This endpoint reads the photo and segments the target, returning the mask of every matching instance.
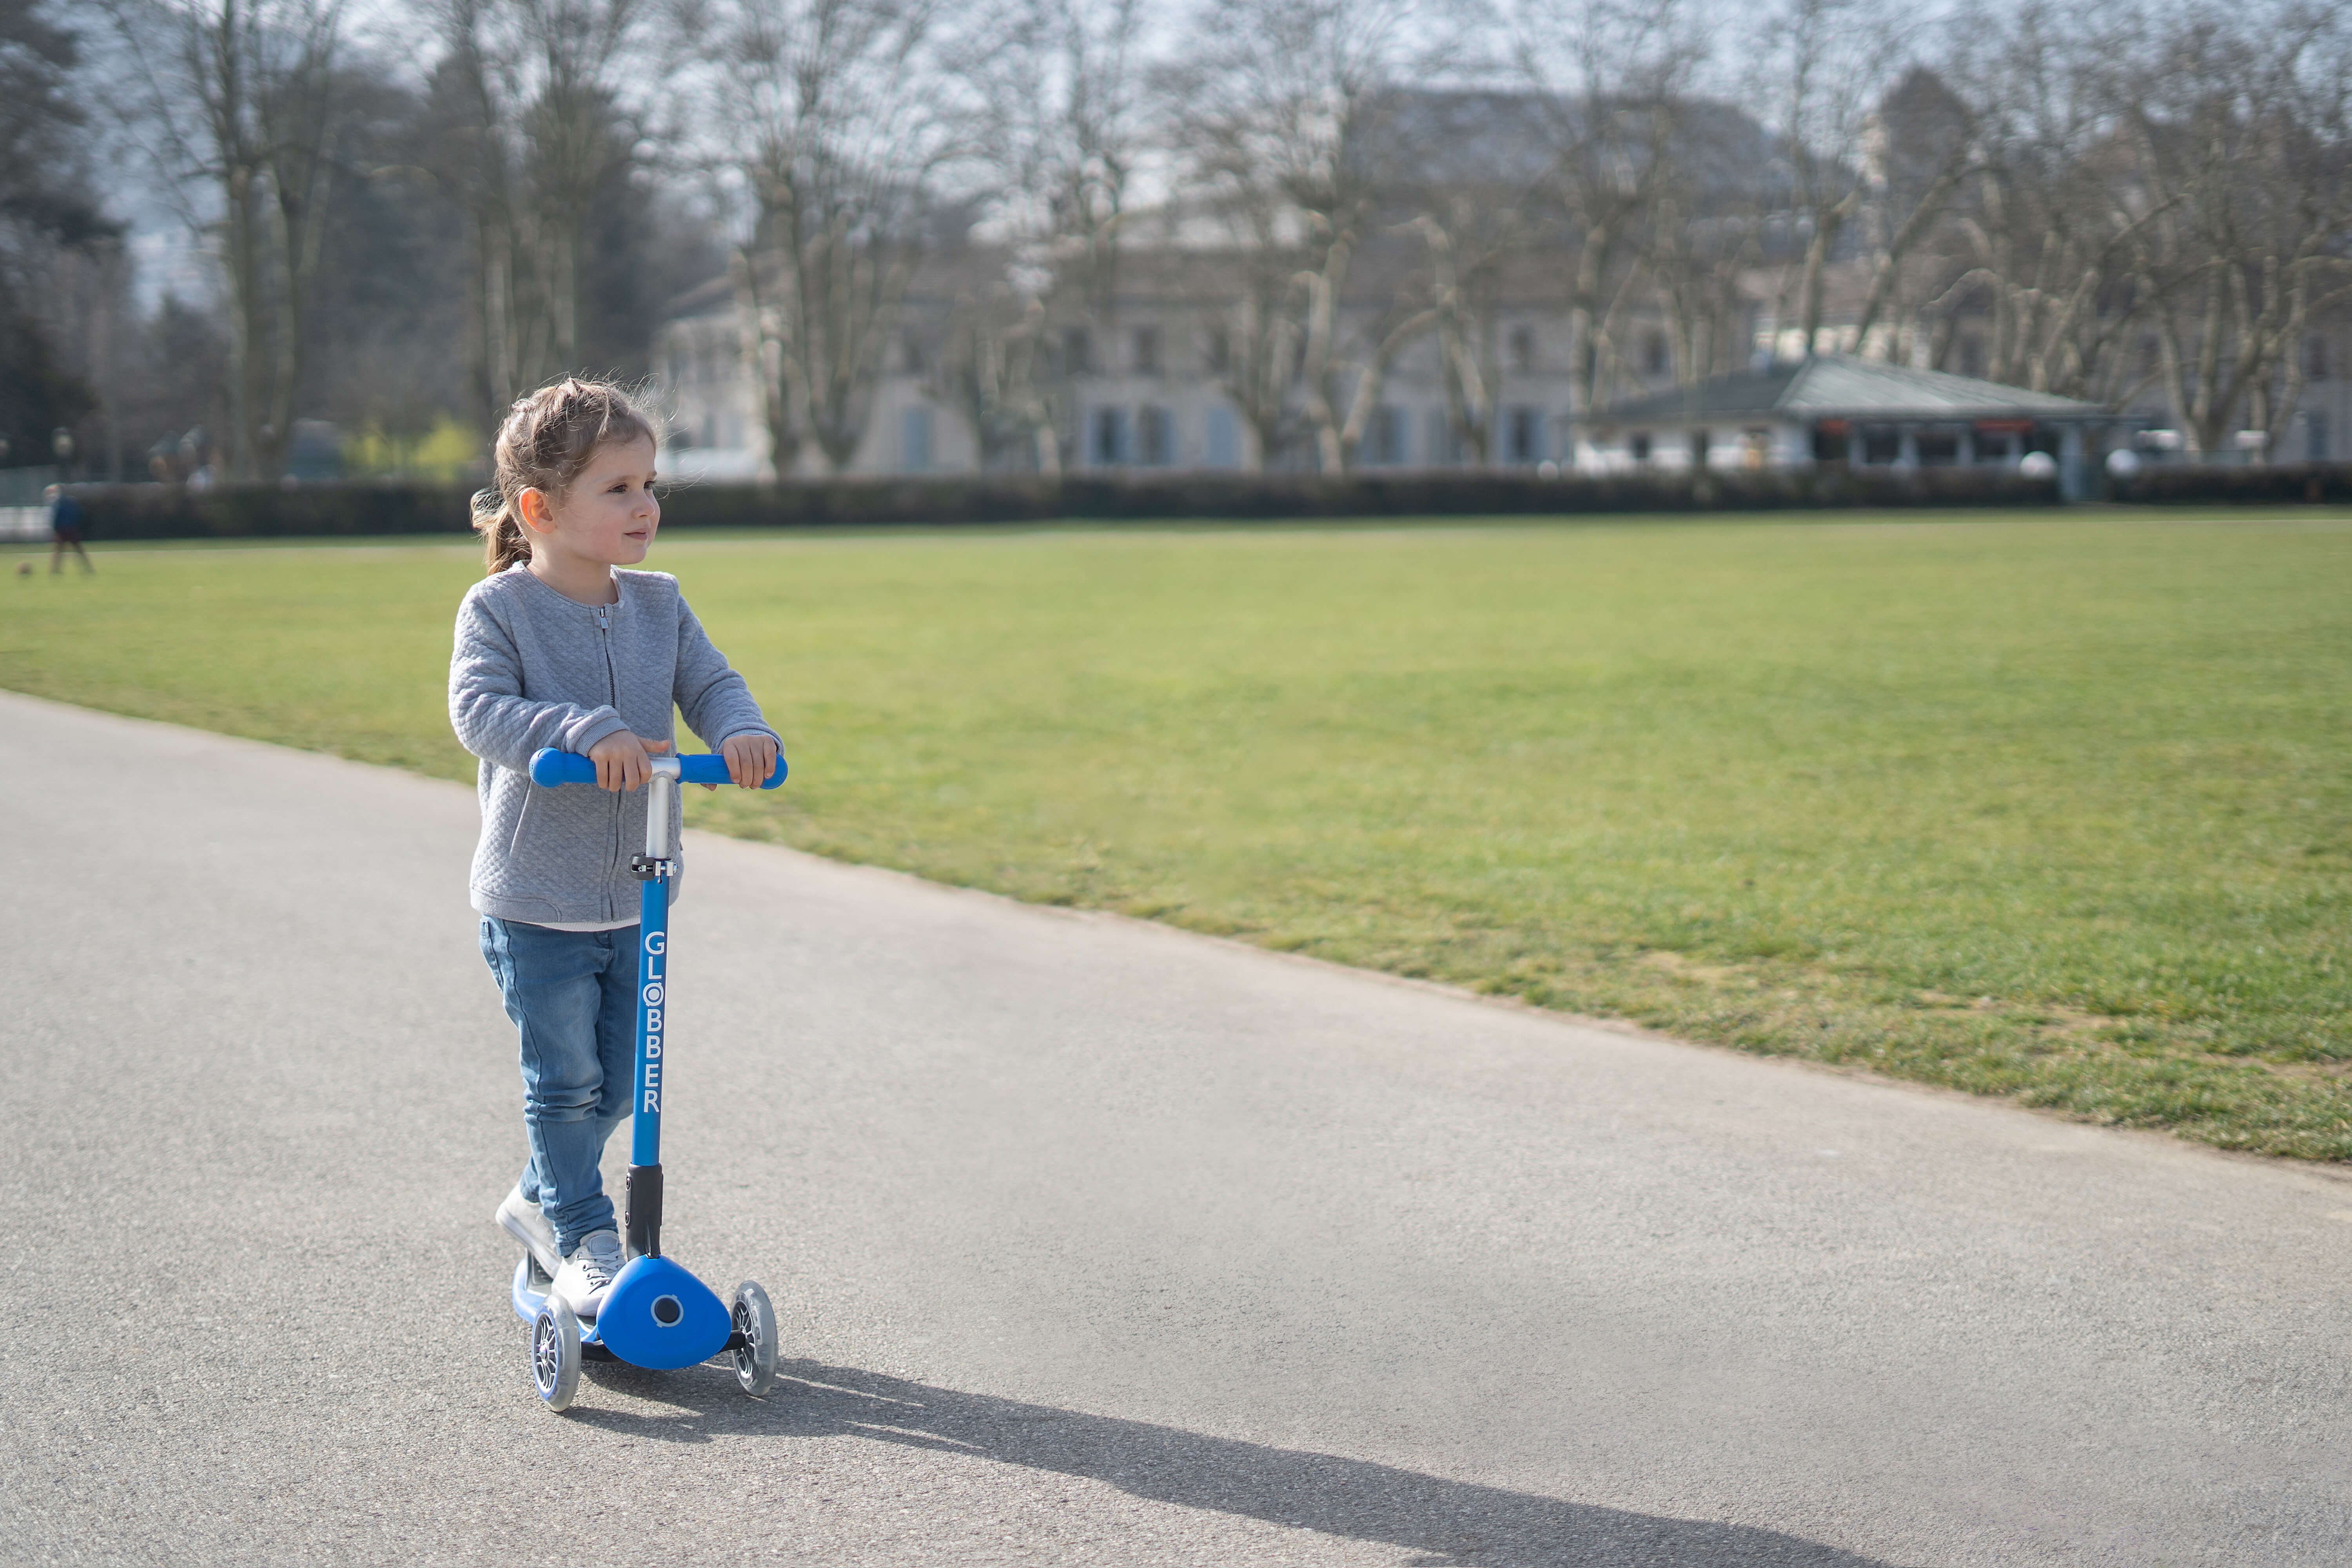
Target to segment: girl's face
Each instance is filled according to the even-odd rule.
[[[559,500],[535,489],[525,489],[519,500],[534,552],[544,551],[582,565],[628,566],[643,562],[658,527],[660,510],[652,488],[656,480],[656,447],[643,437],[599,447]]]

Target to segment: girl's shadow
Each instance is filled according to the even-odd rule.
[[[1305,1528],[1418,1552],[1419,1564],[1516,1568],[1888,1568],[1876,1560],[1768,1530],[1647,1515],[1460,1482],[1376,1464],[1265,1446],[935,1387],[871,1373],[802,1361],[781,1363],[774,1391],[765,1402],[745,1399],[718,1364],[656,1375],[607,1363],[591,1368],[593,1383],[675,1407],[675,1415],[648,1415],[575,1405],[568,1417],[603,1428],[669,1441],[699,1442],[721,1433],[845,1436],[954,1453],[1108,1483],[1140,1498]]]

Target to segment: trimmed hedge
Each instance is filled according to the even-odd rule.
[[[327,537],[467,532],[471,488],[427,485],[324,483],[292,486],[226,486],[200,490],[166,485],[77,486],[73,490],[84,506],[90,536],[100,540],[257,537]]]
[[[685,528],[976,524],[1057,521],[1264,520],[1484,515],[1548,515],[1940,506],[2046,506],[2057,503],[2056,484],[1998,470],[1930,469],[1906,476],[1819,471],[1735,471],[1696,478],[1664,474],[1543,479],[1521,472],[1436,472],[1341,476],[1185,474],[1150,477],[856,479],[771,485],[680,485],[664,501],[664,523]],[[468,530],[468,489],[452,486],[351,483],[224,487],[200,491],[162,486],[78,487],[95,537],[105,539],[298,537],[463,533]]]
[[[2137,504],[2352,504],[2352,464],[2336,463],[2256,466],[2221,466],[2151,463],[2128,479],[2109,480],[2110,500]]]
[[[778,486],[682,487],[666,501],[666,518],[685,525],[776,526],[1046,521],[1284,520],[1369,517],[1675,512],[1717,510],[1942,505],[2055,504],[2056,485],[2006,474],[1934,470],[1907,478],[1823,472],[1735,472],[1694,479],[1664,475],[1540,478],[1519,473],[1439,472],[1340,477],[1184,473],[1151,478],[972,479],[853,480]]]

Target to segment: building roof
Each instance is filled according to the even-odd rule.
[[[1542,91],[1406,87],[1383,89],[1364,101],[1346,155],[1351,166],[1391,184],[1450,190],[1527,191],[1552,177],[1566,161],[1590,160],[1595,171],[1611,165],[1626,177],[1664,155],[1696,175],[1705,196],[1752,195],[1761,189],[1785,198],[1789,183],[1786,146],[1750,112],[1736,103],[1692,95],[1656,104],[1639,98],[1592,97]]]
[[[1591,422],[1616,425],[1728,416],[1771,416],[1798,420],[1830,418],[1958,420],[2025,417],[2063,419],[2105,417],[2110,412],[2099,405],[1946,373],[1914,369],[1839,354],[1820,354],[1800,362],[1714,378],[1686,389],[1671,390],[1618,403],[1594,413]]]

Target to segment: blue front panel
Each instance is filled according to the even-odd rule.
[[[594,1324],[603,1344],[622,1360],[640,1367],[667,1371],[696,1364],[723,1351],[732,1331],[730,1311],[709,1288],[668,1258],[639,1257],[630,1260],[613,1282]]]
[[[631,1164],[648,1167],[659,1163],[660,1105],[665,1060],[667,879],[656,876],[642,884],[635,1090]]]

